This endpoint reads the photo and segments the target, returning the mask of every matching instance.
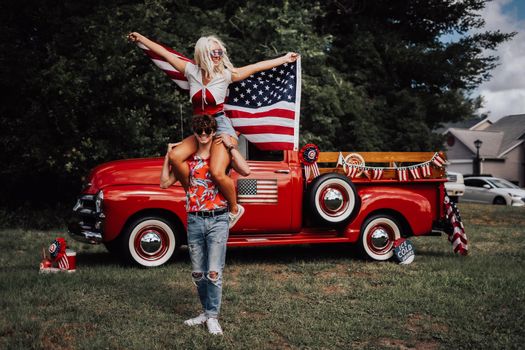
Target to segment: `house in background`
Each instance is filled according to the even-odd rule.
[[[465,174],[475,174],[476,161],[479,155],[480,173],[504,178],[518,184],[518,185],[525,188],[525,114],[506,116],[493,123],[485,119],[467,128],[460,128],[450,127],[444,133],[446,137],[446,146],[448,162],[448,170]]]

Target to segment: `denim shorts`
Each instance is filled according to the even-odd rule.
[[[216,135],[219,136],[224,133],[229,135],[237,140],[238,140],[238,138],[231,121],[224,113],[222,113],[215,117],[215,119],[217,123],[217,128]]]

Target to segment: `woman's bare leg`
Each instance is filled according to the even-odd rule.
[[[181,144],[172,149],[169,155],[170,162],[172,166],[172,169],[177,179],[181,184],[183,188],[187,191],[189,187],[189,169],[188,165],[186,161],[189,157],[197,151],[197,142],[194,135],[192,135],[184,139]]]
[[[238,207],[234,183],[232,179],[226,174],[226,170],[231,161],[231,156],[225,147],[222,143],[218,144],[213,143],[211,148],[210,165],[210,172],[213,180],[218,186],[220,191],[228,202],[230,207],[230,211],[235,214],[238,212]],[[236,139],[231,141],[236,145],[237,145]]]

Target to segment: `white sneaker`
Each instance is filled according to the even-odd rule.
[[[203,313],[202,313],[196,317],[189,319],[184,321],[184,324],[188,326],[193,326],[200,325],[204,323],[208,320],[207,316]]]
[[[209,333],[215,335],[222,335],[223,333],[222,329],[219,323],[217,318],[208,318],[206,322]]]
[[[235,215],[231,212],[229,212],[229,228],[231,229],[238,221],[244,213],[245,211],[244,207],[239,204],[237,205],[238,209],[238,211]]]

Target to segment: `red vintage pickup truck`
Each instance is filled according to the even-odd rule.
[[[249,246],[328,243],[357,243],[365,257],[375,260],[386,260],[392,257],[395,239],[403,237],[440,234],[446,226],[444,200],[445,171],[441,166],[429,165],[437,152],[363,152],[358,154],[364,162],[357,167],[335,165],[349,153],[324,152],[318,153],[319,176],[306,178],[300,151],[266,152],[251,152],[247,157],[252,171],[248,177],[241,177],[233,170],[231,176],[235,181],[239,200],[247,211],[230,233],[228,246]],[[178,183],[165,190],[158,185],[163,158],[116,160],[92,169],[87,183],[74,208],[74,219],[68,226],[70,235],[77,240],[94,244],[104,243],[110,252],[118,254],[127,261],[147,267],[161,266],[176,254],[181,245],[186,245],[186,226],[185,195]],[[425,176],[406,176],[410,166],[416,168],[426,164]],[[379,171],[372,175],[374,169]]]

